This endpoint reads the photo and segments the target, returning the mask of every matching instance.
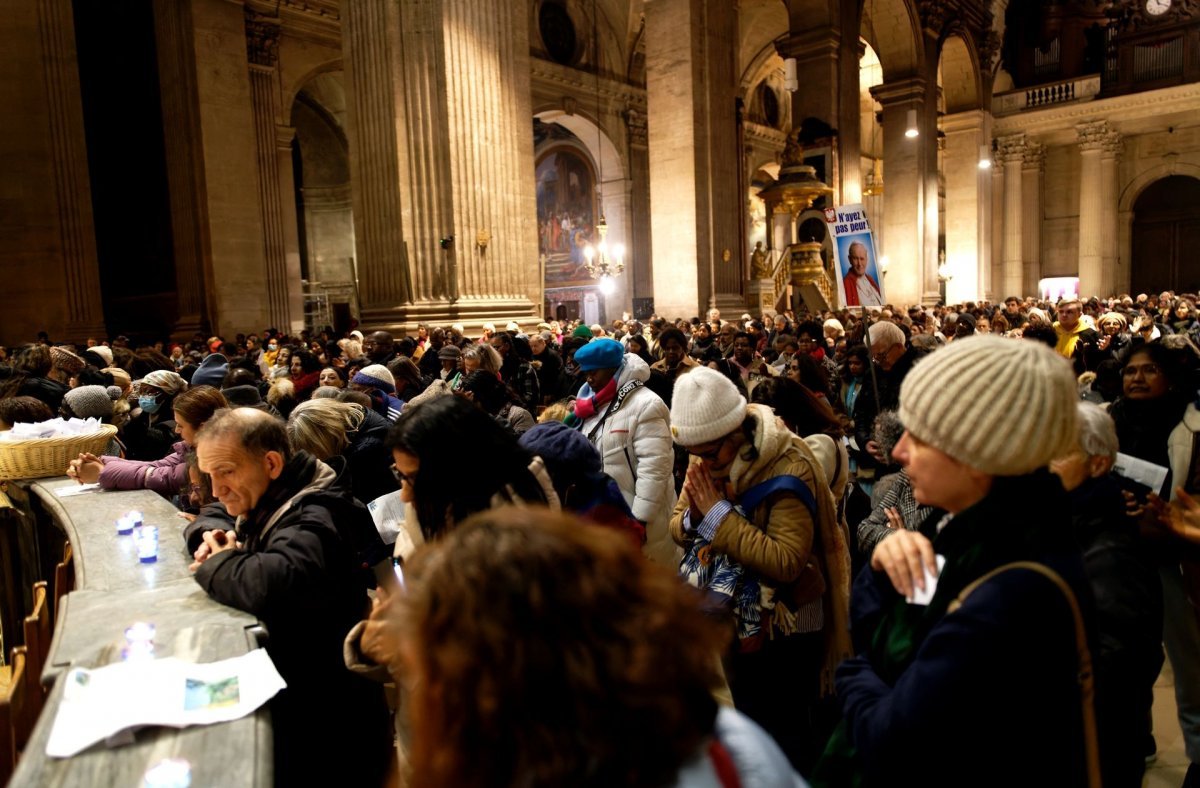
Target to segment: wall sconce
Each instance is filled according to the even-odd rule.
[[[909,109],[906,113],[906,125],[905,136],[910,139],[918,137],[920,133],[917,124],[917,113],[915,109]]]
[[[889,263],[889,257],[886,255],[881,255],[879,258],[879,265],[880,271],[883,276],[887,275]]]
[[[992,165],[991,156],[991,150],[989,145],[979,145],[979,151],[978,168],[982,170],[990,169]]]

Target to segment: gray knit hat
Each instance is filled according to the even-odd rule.
[[[679,376],[674,385],[670,415],[672,436],[675,442],[686,447],[704,444],[734,432],[745,419],[747,402],[732,382],[722,374],[705,366],[697,366],[687,374]]]
[[[952,343],[948,348],[935,351],[916,364],[905,378],[901,390],[899,416],[910,434],[968,465],[990,475],[1011,476],[1026,474],[1073,450],[1077,437],[1076,412],[1077,388],[1070,364],[1045,345],[988,335],[979,335]]]
[[[64,402],[76,417],[85,419],[90,417],[94,417],[102,420],[111,418],[113,413],[113,400],[106,387],[97,385],[87,385],[72,389],[64,395]]]

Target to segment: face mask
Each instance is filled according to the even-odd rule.
[[[139,407],[145,412],[151,414],[155,413],[159,409],[160,405],[155,396],[149,396],[143,395],[138,398]]]
[[[275,351],[278,349],[278,345],[274,343],[272,343],[268,345],[270,351]]]

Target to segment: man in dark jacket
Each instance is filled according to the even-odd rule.
[[[519,397],[524,408],[536,415],[538,406],[541,402],[540,386],[536,370],[521,356],[514,336],[505,330],[494,334],[490,340],[491,345],[500,355],[503,361],[500,371],[501,378]],[[528,350],[527,344],[524,350]]]
[[[263,412],[246,408],[219,411],[196,437],[199,468],[211,476],[214,494],[236,520],[236,531],[206,531],[194,567],[196,580],[215,600],[258,616],[269,632],[268,651],[288,687],[271,701],[274,725],[276,785],[378,785],[390,759],[391,740],[386,705],[379,686],[344,669],[341,646],[346,633],[366,614],[367,593],[360,553],[376,534],[367,510],[336,483],[336,473],[306,452],[291,452],[282,423]]]

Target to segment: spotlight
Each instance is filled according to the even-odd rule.
[[[609,276],[605,275],[599,280],[599,289],[605,296],[613,294],[616,289],[615,281]]]
[[[910,139],[918,137],[920,132],[917,126],[917,114],[915,109],[908,109],[906,115],[906,127],[905,136]]]
[[[991,148],[987,145],[979,145],[979,153],[978,168],[983,170],[990,169],[992,165],[991,158]]]

